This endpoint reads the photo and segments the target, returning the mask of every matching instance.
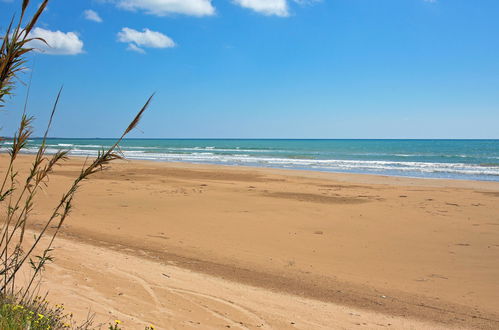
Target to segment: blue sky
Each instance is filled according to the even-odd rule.
[[[61,137],[116,137],[152,92],[157,92],[153,103],[133,137],[200,138],[499,138],[499,1],[495,0],[308,0],[86,0],[74,1],[52,0],[41,18],[37,34],[51,40],[53,47],[29,58],[33,73],[29,111],[37,117],[37,132],[40,136],[59,86],[64,85],[63,95],[51,135]],[[1,134],[8,135],[14,130],[22,110],[25,88],[20,87],[0,115]],[[4,30],[12,14],[18,11],[20,0],[0,0],[0,29]],[[29,74],[21,77],[26,83],[29,79]]]

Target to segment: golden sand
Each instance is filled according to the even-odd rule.
[[[133,328],[150,324],[172,328],[188,327],[283,328],[351,328],[362,325],[368,328],[499,328],[499,183],[419,179],[236,167],[133,161],[117,163],[84,184],[75,201],[75,208],[63,231],[65,237],[57,242],[56,263],[50,266],[44,280],[53,298],[83,316],[90,307],[97,315],[97,319],[104,322],[119,318]],[[49,187],[39,198],[33,219],[40,223],[82,166],[82,159],[72,159],[52,175]],[[24,169],[29,165],[31,157],[25,155],[19,159]],[[7,157],[0,154],[0,172],[5,168]],[[35,231],[40,225],[32,224]]]

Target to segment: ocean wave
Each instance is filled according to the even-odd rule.
[[[499,163],[480,163],[482,164],[478,164],[478,166],[483,167],[490,167],[499,168]]]
[[[430,173],[444,173],[455,174],[499,176],[499,168],[492,166],[483,166],[458,163],[439,163],[417,162],[380,161],[368,160],[340,160],[328,159],[324,160],[310,159],[297,159],[266,157],[258,157],[243,155],[222,155],[210,153],[195,153],[185,154],[163,153],[139,153],[124,151],[125,157],[150,160],[213,163],[227,164],[258,165],[297,168],[309,168],[327,170],[333,171],[338,170],[349,171],[356,170],[372,172],[395,171],[399,172]]]
[[[293,152],[288,150],[270,149],[242,149],[238,147],[234,148],[227,148],[205,147],[166,147],[168,148],[164,148],[164,150],[175,151],[190,151],[207,150],[219,152],[233,152],[237,153],[241,152],[264,153],[270,153],[274,152],[278,153],[289,152]],[[161,149],[163,148],[157,147],[157,149]],[[134,148],[136,147],[132,147],[130,148]]]
[[[56,144],[49,144],[46,146],[55,147],[74,148],[102,148],[107,146],[97,145],[83,145],[75,144],[63,143],[60,143]]]
[[[317,159],[309,158],[304,155],[300,157],[278,157],[262,154],[256,154],[245,152],[246,149],[237,149],[238,153],[230,154],[222,154],[218,152],[222,149],[208,149],[208,147],[190,148],[168,148],[167,150],[173,152],[162,152],[153,150],[154,147],[129,147],[120,148],[125,156],[130,159],[162,161],[173,161],[199,163],[255,166],[302,169],[337,172],[371,173],[393,175],[448,177],[461,178],[465,177],[499,181],[499,166],[496,162],[471,164],[456,162],[451,163],[420,161],[406,161],[395,158],[390,160],[381,160]],[[96,156],[99,150],[90,148],[89,145],[71,145],[70,155],[79,156]],[[56,144],[48,146],[47,153],[55,153],[63,146],[69,146],[70,144]],[[39,150],[33,146],[25,149],[25,153],[35,153]],[[103,146],[95,146],[100,148]]]
[[[120,148],[125,149],[132,149],[130,150],[137,149],[143,149],[147,150],[160,149],[160,147],[151,147],[135,146],[123,146]]]

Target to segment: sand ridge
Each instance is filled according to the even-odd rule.
[[[371,329],[448,329],[445,325],[422,321],[411,318],[391,315],[287,294],[247,285],[192,271],[163,262],[138,256],[134,253],[125,253],[93,244],[82,243],[73,239],[60,239],[57,244],[56,263],[49,266],[42,283],[43,287],[49,290],[49,298],[52,303],[57,304],[63,302],[69,311],[83,319],[89,314],[95,313],[94,325],[103,324],[102,328],[118,319],[122,321],[122,326],[127,329],[140,329],[153,324],[158,329],[196,328],[201,329],[348,329],[360,326]],[[80,258],[74,259],[75,253]]]

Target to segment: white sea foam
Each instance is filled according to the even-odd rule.
[[[194,153],[186,154],[164,153],[141,153],[125,151],[125,156],[134,159],[141,159],[165,161],[176,161],[231,164],[252,165],[258,165],[282,167],[301,168],[311,168],[324,170],[359,171],[378,172],[393,171],[409,173],[409,172],[420,173],[442,173],[472,175],[482,175],[499,176],[499,168],[491,166],[482,166],[458,163],[438,163],[416,162],[409,162],[358,160],[334,160],[330,159],[326,160],[296,159],[265,157],[257,157],[245,155],[222,155],[211,153]]]
[[[226,148],[204,147],[191,147],[185,148],[181,147],[177,148],[173,147],[169,147],[164,149],[171,151],[189,151],[210,150],[214,150],[218,152],[242,152],[263,153],[275,153],[290,152],[285,150],[263,149],[241,149],[237,147],[238,148]],[[132,148],[138,148],[136,147],[129,147]],[[157,148],[155,147],[155,149],[159,149]]]
[[[494,165],[480,164],[405,161],[387,160],[352,160],[291,158],[264,156],[265,154],[254,154],[255,150],[243,149],[207,149],[213,147],[179,148],[168,148],[166,153],[153,151],[159,147],[136,147],[128,146],[121,149],[126,157],[132,159],[163,161],[174,161],[200,163],[208,163],[238,165],[307,169],[325,171],[389,174],[396,175],[423,176],[452,177],[477,177],[484,179],[499,181],[499,167]],[[77,156],[96,156],[98,152],[97,145],[84,145],[58,144],[48,146],[47,153],[55,153],[63,146],[73,146],[69,154]],[[31,147],[24,150],[28,153],[36,153],[38,149]],[[235,152],[231,154],[219,154],[220,151]],[[270,152],[270,150],[260,150],[264,152]]]
[[[72,144],[68,144],[61,143],[57,144],[48,144],[48,146],[56,147],[71,148],[101,148],[106,146],[98,145],[86,145]]]
[[[148,150],[159,149],[159,147],[150,147],[134,146],[124,146],[120,148],[125,149],[132,149],[130,150],[137,149],[144,149]]]

